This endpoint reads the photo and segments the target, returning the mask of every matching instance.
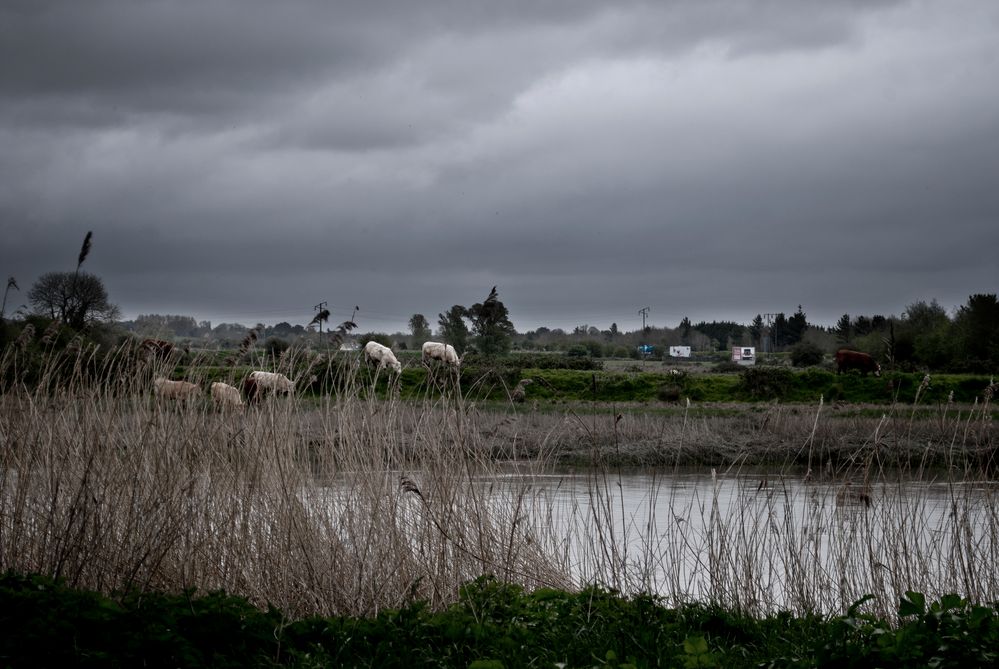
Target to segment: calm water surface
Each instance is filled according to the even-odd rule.
[[[999,594],[999,583],[992,570],[999,555],[999,485],[995,480],[947,481],[944,477],[901,480],[807,480],[800,474],[776,475],[762,471],[714,472],[709,468],[687,468],[667,471],[635,470],[531,472],[513,463],[500,472],[474,480],[502,504],[521,504],[524,522],[533,522],[531,538],[564,558],[565,567],[579,582],[599,582],[626,592],[655,592],[677,600],[709,599],[769,610],[784,607],[837,610],[870,592],[890,598],[911,589],[932,593]]]

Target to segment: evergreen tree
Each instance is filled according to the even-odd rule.
[[[475,345],[479,352],[485,355],[502,355],[509,351],[512,337],[515,333],[515,329],[508,316],[508,310],[499,298],[495,285],[484,302],[475,304],[468,309],[468,316],[472,323],[472,332],[475,338]]]
[[[684,345],[689,345],[689,342],[692,326],[689,318],[685,316],[680,322],[679,327],[681,338],[681,343]]]
[[[996,294],[976,294],[970,296],[967,304],[960,308],[955,320],[962,352],[967,362],[976,370],[991,372],[999,370],[999,301]]]
[[[845,345],[850,343],[852,333],[851,320],[849,314],[843,314],[837,323],[835,330],[837,341]]]
[[[784,313],[781,312],[776,315],[772,328],[772,339],[775,350],[782,348],[787,345],[788,327],[788,321]]]
[[[453,346],[460,357],[464,353],[468,344],[469,331],[464,319],[468,317],[468,310],[460,305],[455,305],[445,314],[439,314],[438,326],[440,335],[444,342]]]
[[[429,322],[423,314],[415,314],[410,318],[408,323],[411,331],[414,346],[420,346],[431,338],[431,330]]]
[[[801,341],[808,326],[807,319],[801,305],[798,305],[798,310],[788,320],[788,339],[787,344],[791,345],[796,344]]]
[[[749,331],[753,345],[759,348],[763,348],[763,337],[765,328],[762,316],[757,314],[749,327]]]

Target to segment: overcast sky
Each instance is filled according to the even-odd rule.
[[[567,0],[470,1],[170,0],[1,0],[0,22],[0,273],[15,276],[22,290],[8,299],[8,314],[43,272],[74,269],[83,235],[93,229],[93,250],[83,268],[100,275],[124,315],[180,313],[217,322],[306,324],[324,299],[338,324],[358,305],[360,331],[402,331],[411,314],[424,313],[432,323],[452,305],[481,302],[496,284],[516,327],[641,326],[640,308],[649,307],[649,324],[674,327],[683,318],[748,322],[757,314],[803,308],[811,322],[831,324],[842,314],[900,314],[912,301],[936,299],[950,311],[974,293],[999,292],[999,4],[993,0],[902,2],[805,0],[648,2]]]

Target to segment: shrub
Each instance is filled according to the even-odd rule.
[[[676,384],[664,384],[657,389],[657,397],[660,401],[667,402],[677,402],[681,399],[682,387]]]
[[[716,364],[713,369],[714,372],[721,373],[740,373],[746,368],[741,365],[731,360],[726,360]]]
[[[754,399],[766,399],[781,398],[785,396],[791,388],[794,381],[794,374],[790,370],[777,367],[751,367],[743,370],[739,388],[740,392]]]
[[[567,369],[593,371],[603,369],[603,363],[590,357],[585,354],[581,356],[571,356],[559,354],[519,352],[500,357],[488,358],[476,353],[469,353],[462,360],[462,365],[486,365],[520,370],[525,369]]]
[[[821,364],[824,356],[822,349],[813,343],[806,341],[802,341],[795,345],[791,352],[791,361],[793,366],[798,367],[806,367]]]
[[[272,336],[265,341],[263,347],[270,358],[277,358],[289,348],[290,344],[286,341],[277,337]]]
[[[386,347],[392,348],[393,343],[389,335],[382,333],[367,333],[358,336],[357,340],[359,345],[362,349],[370,341],[374,341]]]

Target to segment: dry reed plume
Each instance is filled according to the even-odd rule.
[[[626,449],[645,438],[668,465],[711,436],[712,424],[684,417],[544,416],[511,403],[508,414],[484,410],[463,399],[457,375],[432,370],[423,399],[409,402],[374,399],[355,366],[339,379],[334,394],[319,399],[271,398],[256,410],[217,413],[208,400],[180,405],[157,402],[150,394],[149,379],[170,371],[174,363],[143,357],[127,346],[107,356],[82,345],[49,354],[30,385],[23,380],[27,354],[17,345],[4,350],[0,368],[0,568],[60,576],[71,584],[107,592],[121,588],[222,589],[281,607],[290,614],[367,614],[420,598],[439,608],[455,600],[460,583],[487,572],[525,585],[573,588],[594,580],[627,592],[656,591],[672,602],[702,598],[753,612],[838,610],[869,592],[887,615],[906,588],[933,593],[954,590],[979,601],[999,599],[999,579],[989,567],[999,558],[999,512],[993,484],[963,449],[976,433],[979,445],[992,443],[989,405],[944,414],[940,422],[907,419],[900,407],[871,427],[864,442],[845,444],[830,458],[836,423],[822,416],[823,408],[798,416],[777,408],[746,419],[759,437],[793,423],[794,446],[786,450],[788,463],[804,453],[815,463],[806,480],[792,476],[789,468],[759,474],[743,467],[738,452],[707,479],[679,467],[644,470],[637,489],[626,471],[606,465],[608,449]],[[895,445],[943,450],[950,467],[939,474],[939,492],[927,494],[927,471],[897,457]],[[558,453],[591,449],[593,467],[571,474],[552,466]],[[281,359],[288,369],[313,370],[319,362]]]

